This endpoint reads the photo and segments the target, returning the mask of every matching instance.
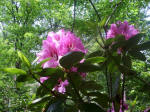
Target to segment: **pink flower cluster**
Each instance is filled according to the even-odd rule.
[[[120,21],[118,21],[117,24],[111,24],[110,30],[108,30],[106,39],[113,38],[117,36],[117,35],[121,35],[125,36],[126,41],[127,40],[134,36],[138,34],[140,32],[136,29],[135,29],[133,25],[129,25],[127,21],[124,21],[123,23]]]
[[[50,58],[50,61],[48,61],[42,65],[44,69],[45,68],[54,68],[58,66],[59,64],[59,59],[67,53],[73,51],[80,51],[84,53],[88,52],[87,51],[84,47],[81,40],[72,33],[70,31],[60,30],[56,33],[52,32],[51,31],[48,35],[46,40],[43,40],[43,42],[42,51],[36,55],[39,57],[39,62],[47,58]]]
[[[65,80],[64,82],[60,79],[59,78],[58,83],[53,89],[53,91],[58,91],[60,93],[64,94],[66,92],[66,88],[65,87],[69,84],[68,80]]]
[[[59,62],[60,58],[69,52],[74,51],[79,51],[84,53],[88,52],[87,51],[84,47],[80,38],[76,37],[72,32],[63,30],[59,30],[58,32],[54,33],[55,32],[50,32],[48,35],[46,40],[43,40],[42,50],[37,55],[39,58],[39,62],[45,59],[50,58],[50,60],[43,64],[42,67],[45,68],[54,68],[58,66],[59,66]],[[62,81],[60,78],[58,81],[59,85],[58,83],[53,89],[53,91],[56,91],[60,93],[64,94],[66,91],[65,87],[69,84],[68,80]],[[41,77],[40,79],[41,83],[42,83],[50,77]],[[73,68],[75,69],[71,69],[75,72],[77,72],[77,68]],[[80,74],[85,76],[85,73],[82,73]]]

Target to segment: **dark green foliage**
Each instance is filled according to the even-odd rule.
[[[65,68],[70,68],[75,64],[82,60],[84,56],[84,53],[80,52],[76,52],[78,51],[74,52],[71,52],[62,57],[59,62],[60,62],[60,65]]]
[[[94,112],[92,111],[99,112],[106,112],[103,110],[97,105],[93,103],[84,103],[82,106],[82,107],[85,111],[83,112]]]

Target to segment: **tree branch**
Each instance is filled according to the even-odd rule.
[[[39,81],[41,80],[39,80],[34,76],[35,75],[31,73],[31,70],[30,73],[31,74],[33,79],[34,79],[39,83],[41,84],[40,85],[44,87],[45,89],[49,90],[49,88],[42,83]],[[50,92],[51,92],[53,96],[57,97],[57,96],[51,89]]]
[[[76,11],[76,0],[74,0],[74,11],[73,20],[72,29],[72,33],[74,30],[75,23]]]
[[[97,16],[99,20],[100,22],[101,20],[100,16],[98,12],[99,11],[97,11],[95,6],[94,5],[91,0],[88,1],[91,3],[91,4],[93,8],[94,9]]]
[[[88,1],[91,3],[91,4],[98,18],[98,21],[101,21],[100,15],[99,15],[98,11],[97,11],[95,6],[94,5],[91,0]],[[97,29],[99,33],[101,39],[104,44],[104,38],[103,40],[102,34],[100,30],[100,27],[98,25],[98,29]],[[101,44],[101,46],[102,46],[102,45]]]

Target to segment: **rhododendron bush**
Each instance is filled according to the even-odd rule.
[[[141,38],[145,36],[137,29],[126,21],[123,22],[119,21],[115,23],[110,25],[110,29],[106,33],[106,37],[101,37],[103,43],[98,50],[92,53],[88,53],[88,49],[86,49],[82,42],[80,38],[75,35],[75,33],[62,29],[56,32],[49,32],[47,36],[46,40],[43,40],[41,51],[37,54],[37,59],[31,64],[25,56],[20,52],[18,52],[18,55],[24,64],[28,68],[25,70],[14,68],[8,68],[2,69],[6,72],[14,74],[20,74],[17,78],[17,82],[22,82],[29,81],[34,79],[38,84],[35,101],[34,101],[29,104],[29,108],[32,110],[40,110],[44,112],[123,112],[130,109],[127,101],[126,100],[125,82],[129,77],[133,77],[138,79],[137,73],[132,70],[132,59],[136,59],[144,61],[147,60],[142,50],[146,50],[150,48],[149,46],[150,42],[141,43]],[[103,89],[103,86],[93,80],[87,80],[88,75],[89,77],[94,72],[99,72],[103,73],[106,77],[107,87],[107,91]],[[100,52],[102,53],[95,53]]]

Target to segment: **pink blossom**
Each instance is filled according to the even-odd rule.
[[[87,73],[81,72],[80,74],[82,78],[85,78],[87,75]]]
[[[60,40],[60,48],[61,50],[60,51],[61,55],[64,55],[68,53],[68,52],[75,51],[79,51],[84,53],[88,52],[87,51],[84,47],[81,40],[79,40],[81,39],[77,37],[72,33],[70,31],[66,32],[63,30],[61,30],[60,33],[61,34],[63,39]]]
[[[71,72],[77,72],[77,67],[72,67],[71,70]]]
[[[134,36],[138,34],[140,32],[136,29],[135,29],[133,25],[129,25],[127,21],[124,21],[124,23],[120,23],[119,28],[118,29],[120,34],[124,35],[126,40],[127,40]]]
[[[150,107],[149,107],[145,110],[143,111],[145,112],[149,112],[150,111]]]
[[[68,86],[69,83],[68,80],[65,80],[64,83],[61,79],[59,80],[58,81],[59,85],[58,83],[53,89],[53,91],[56,91],[63,94],[66,92],[66,88],[64,87]]]
[[[106,36],[107,40],[109,38],[113,38],[118,35],[122,35],[125,36],[126,41],[127,40],[134,36],[138,34],[140,32],[136,29],[135,29],[133,25],[129,25],[127,21],[124,21],[123,23],[120,21],[118,21],[117,24],[111,24],[110,30],[108,30],[107,34],[107,38]]]
[[[43,50],[39,53],[37,55],[39,58],[38,62],[39,60],[39,62],[45,59],[50,58],[50,60],[43,64],[42,67],[45,68],[53,68],[57,67],[59,63],[58,64],[59,60],[59,55],[58,50],[55,45],[56,44],[51,42],[53,41],[49,40],[49,38],[46,39],[48,40],[43,40]]]
[[[108,30],[107,35],[107,39],[112,38],[113,38],[120,33],[118,33],[118,28],[116,24],[111,24],[110,30]]]
[[[47,76],[45,77],[40,77],[40,82],[43,83],[44,83],[45,79],[46,80],[50,78]]]
[[[84,63],[85,59],[83,59],[79,62],[81,63]]]
[[[59,30],[59,31],[55,33],[56,32],[49,32],[46,40],[43,40],[42,45],[42,49],[37,55],[39,58],[38,62],[40,62],[45,59],[50,58],[50,60],[46,62],[41,66],[44,68],[54,68],[58,66],[59,66],[59,59],[63,56],[69,52],[74,51],[79,51],[84,53],[88,52],[87,51],[84,47],[80,38],[76,37],[72,32],[63,30]],[[53,89],[53,91],[56,91],[63,94],[66,92],[66,88],[65,87],[69,84],[68,80],[65,80],[64,83],[61,79],[57,81],[60,83],[56,85]],[[50,77],[41,77],[40,79],[41,83],[42,83]],[[77,68],[75,67],[73,67],[71,68],[72,72],[77,72]]]
[[[50,60],[43,64],[42,67],[45,68],[54,68],[58,66],[59,66],[59,59],[63,56],[69,52],[74,51],[80,51],[84,53],[88,52],[87,51],[84,47],[81,40],[72,33],[69,31],[61,30],[60,29],[57,33],[53,32],[48,33],[47,39],[45,41],[44,39],[42,45],[42,49],[37,55],[39,58],[39,62],[45,59],[50,58]]]

